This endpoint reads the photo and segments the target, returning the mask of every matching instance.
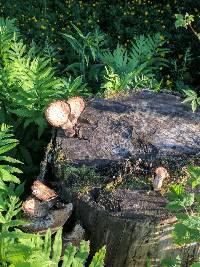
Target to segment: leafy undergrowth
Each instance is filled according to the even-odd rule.
[[[30,234],[23,232],[16,227],[18,227],[27,223],[20,217],[21,205],[20,195],[23,193],[24,188],[24,184],[20,183],[20,179],[16,176],[22,172],[18,167],[15,167],[16,164],[21,164],[21,162],[9,156],[7,153],[15,147],[18,143],[11,131],[11,128],[3,124],[0,129],[0,224],[0,266],[21,267],[41,267],[54,266],[71,267],[69,266],[78,267],[84,267],[88,257],[90,248],[89,245],[89,241],[81,241],[80,246],[78,249],[68,242],[66,249],[63,249],[62,242],[62,229],[60,228],[57,232],[54,238],[54,242],[52,243],[51,231],[49,228],[44,238],[37,234]],[[92,267],[100,267],[104,266],[105,251],[105,247],[104,247],[95,254],[89,266]]]

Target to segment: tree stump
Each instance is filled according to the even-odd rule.
[[[67,201],[71,198],[76,210],[76,218],[80,219],[93,246],[93,250],[97,250],[103,245],[107,245],[106,267],[138,267],[146,266],[147,259],[151,260],[152,266],[160,266],[162,259],[174,257],[178,254],[182,256],[183,266],[188,266],[190,260],[199,254],[199,245],[194,244],[190,247],[176,248],[172,241],[171,234],[175,218],[165,210],[166,199],[160,193],[149,190],[140,190],[116,189],[110,194],[105,190],[98,187],[98,183],[91,189],[89,194],[70,194],[70,189],[64,181],[66,173],[66,165],[80,166],[84,165],[92,167],[98,172],[107,172],[110,168],[113,174],[113,166],[119,166],[130,159],[140,159],[151,163],[170,158],[176,163],[176,159],[187,164],[191,156],[195,157],[198,161],[200,150],[200,112],[192,113],[190,106],[182,104],[179,97],[162,93],[153,93],[146,90],[138,93],[134,93],[114,99],[94,99],[89,101],[86,108],[80,117],[76,130],[76,135],[72,138],[67,138],[62,130],[58,130],[54,141],[52,164],[55,177],[60,181],[62,195]]]

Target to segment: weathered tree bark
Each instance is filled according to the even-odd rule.
[[[182,104],[179,97],[160,93],[155,94],[147,91],[139,92],[115,99],[99,99],[91,100],[81,116],[76,130],[77,134],[72,138],[67,138],[62,131],[58,129],[54,144],[54,155],[52,162],[54,174],[60,182],[63,196],[68,201],[70,197],[69,190],[63,181],[65,173],[65,166],[71,164],[88,165],[97,169],[112,168],[113,164],[121,164],[124,160],[141,158],[152,162],[162,158],[182,158],[186,159],[192,155],[197,157],[200,152],[200,112],[192,113],[189,106]],[[82,195],[74,196],[72,201],[76,208],[76,216],[82,222],[95,251],[104,244],[107,246],[106,267],[138,267],[146,266],[147,257],[151,260],[153,266],[159,266],[162,258],[170,258],[180,253],[184,263],[188,267],[188,262],[199,253],[198,245],[177,249],[173,243],[170,235],[175,218],[165,211],[166,200],[159,193],[151,191],[143,191],[117,190],[112,193],[112,200],[107,197],[98,197],[98,190],[93,190],[93,198]],[[109,202],[103,206],[102,201]]]

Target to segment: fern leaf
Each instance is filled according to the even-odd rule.
[[[74,261],[74,255],[75,257],[76,251],[77,251],[75,246],[74,246],[70,243],[69,243],[66,248],[65,251],[63,260],[62,267],[71,267],[72,265],[73,259]]]
[[[53,247],[53,251],[52,260],[53,262],[58,263],[60,259],[62,248],[62,228],[60,228],[57,232],[55,236]]]
[[[63,34],[64,37],[70,44],[75,51],[80,54],[82,50],[81,44],[75,39],[77,38],[75,38],[71,35],[67,34]]]
[[[104,261],[106,253],[106,248],[105,246],[103,247],[97,252],[95,254],[90,265],[88,266],[91,267],[103,267],[104,265]]]
[[[20,182],[20,180],[15,176],[10,173],[6,170],[4,169],[0,169],[0,177],[3,181],[17,183],[19,184]]]
[[[89,241],[82,240],[80,243],[80,247],[74,258],[72,265],[72,267],[80,267],[84,266],[85,263],[88,257],[89,253]]]
[[[15,147],[16,147],[17,143],[16,141],[16,143],[12,143],[7,145],[5,145],[1,147],[0,148],[0,154],[1,154],[5,153],[9,151]]]
[[[5,223],[5,226],[8,227],[14,227],[23,225],[27,224],[27,222],[20,220],[12,220],[10,221]]]
[[[0,211],[0,223],[3,224],[6,222],[5,218],[4,217],[1,213]],[[0,240],[1,238],[1,233],[0,235]]]
[[[46,233],[45,235],[44,246],[43,250],[46,255],[49,259],[51,251],[51,229],[49,228]]]
[[[18,163],[22,164],[22,162],[11,157],[7,156],[0,156],[0,161],[5,161],[11,163]]]

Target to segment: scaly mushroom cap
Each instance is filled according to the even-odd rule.
[[[70,108],[69,104],[65,101],[56,101],[52,103],[47,107],[46,113],[45,111],[45,116],[47,120],[52,126],[56,127],[60,127],[67,123],[70,113]]]
[[[67,103],[68,103],[70,107],[71,113],[69,118],[73,125],[75,125],[79,116],[80,116],[83,111],[85,107],[85,101],[80,97],[73,97],[69,99],[68,99]]]
[[[30,216],[37,217],[43,217],[47,215],[48,211],[47,205],[46,205],[38,200],[34,198],[30,197],[25,201],[23,202],[22,206],[22,210],[27,214]]]
[[[57,197],[57,195],[54,190],[51,189],[38,180],[35,180],[31,188],[32,190],[32,194],[37,198],[40,200],[45,201],[49,201]]]

